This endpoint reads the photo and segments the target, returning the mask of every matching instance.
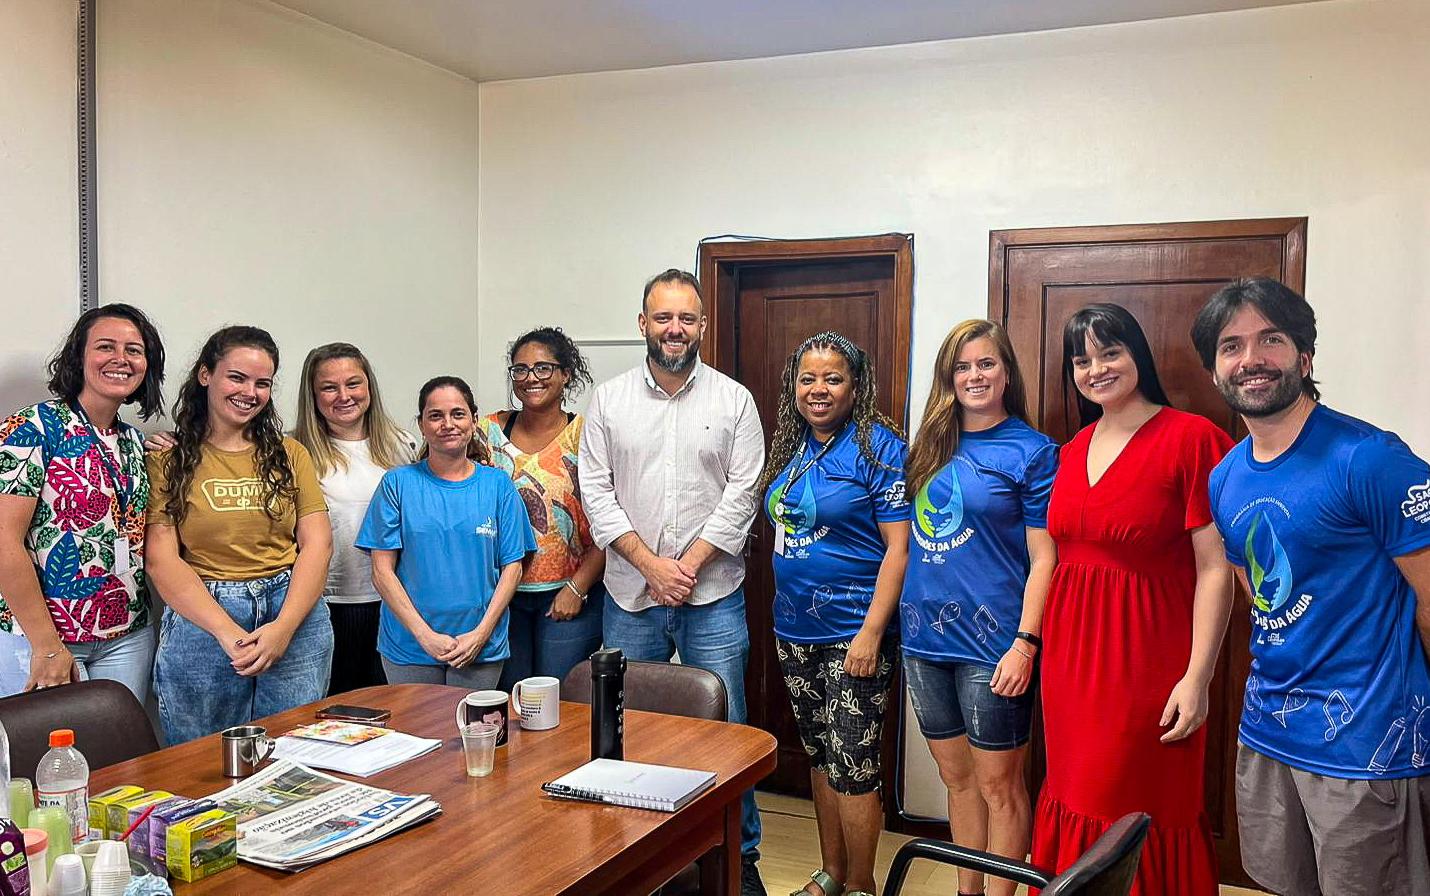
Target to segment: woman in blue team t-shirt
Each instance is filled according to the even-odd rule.
[[[490,458],[485,441],[474,440],[476,404],[469,386],[457,377],[438,377],[428,381],[419,392],[419,425],[426,444],[421,461],[387,471],[378,486],[355,544],[372,553],[374,583],[383,600],[378,645],[388,682],[452,684],[477,689],[496,687],[507,651],[507,608],[521,578],[522,559],[537,548],[526,510],[508,475],[486,464]]]
[[[777,425],[768,462],[761,481],[766,511],[774,528],[775,628],[777,650],[801,739],[812,763],[811,778],[823,866],[804,889],[817,896],[873,894],[873,868],[883,813],[879,791],[881,730],[897,653],[895,615],[908,544],[908,507],[904,494],[905,444],[892,423],[876,410],[874,367],[864,352],[837,332],[823,332],[807,340],[790,356],[784,371]]]
[[[953,327],[938,353],[930,396],[909,456],[908,486],[913,495],[912,540],[901,603],[905,673],[917,719],[948,790],[949,817],[955,843],[1021,860],[1029,847],[1032,810],[1022,774],[1032,715],[1034,670],[1044,603],[1057,554],[1046,528],[1047,505],[1057,461],[1056,444],[1027,425],[1023,381],[1007,333],[989,320],[970,320]],[[983,874],[959,871],[960,892],[982,893]],[[988,893],[1010,896],[1016,887],[1011,881],[989,880]]]

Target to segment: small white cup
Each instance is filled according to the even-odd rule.
[[[546,730],[559,726],[559,679],[547,676],[537,676],[521,680],[514,685],[512,691],[513,708],[520,715],[520,727],[529,730]]]
[[[131,878],[131,871],[126,843],[118,841],[107,840],[100,842],[90,877],[90,896],[122,896]]]

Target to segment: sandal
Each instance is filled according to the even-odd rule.
[[[825,896],[845,896],[843,885],[835,880],[827,873],[821,869],[811,873],[810,881],[819,886]],[[810,896],[809,891],[803,888],[792,892],[789,896]]]

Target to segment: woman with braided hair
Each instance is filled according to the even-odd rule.
[[[801,892],[818,896],[871,896],[875,889],[873,867],[882,820],[879,759],[882,725],[898,650],[896,614],[907,552],[910,511],[904,492],[905,443],[895,424],[877,411],[874,368],[867,354],[840,333],[825,331],[809,338],[792,353],[784,368],[778,416],[769,460],[760,481],[766,511],[774,529],[775,629],[778,655],[802,742],[812,762],[811,781],[823,864]]]

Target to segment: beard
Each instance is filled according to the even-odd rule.
[[[647,337],[648,358],[655,364],[671,373],[677,374],[681,373],[691,366],[697,356],[700,345],[700,340],[696,339],[689,342],[685,350],[678,355],[671,357],[666,354],[662,346],[662,341],[660,337]]]
[[[1294,405],[1303,392],[1302,381],[1298,367],[1283,369],[1271,367],[1263,367],[1240,373],[1227,380],[1219,380],[1216,384],[1219,391],[1229,406],[1240,415],[1251,418],[1261,418],[1275,415]],[[1244,394],[1237,385],[1237,380],[1244,380],[1254,376],[1273,376],[1272,389],[1253,395]]]

